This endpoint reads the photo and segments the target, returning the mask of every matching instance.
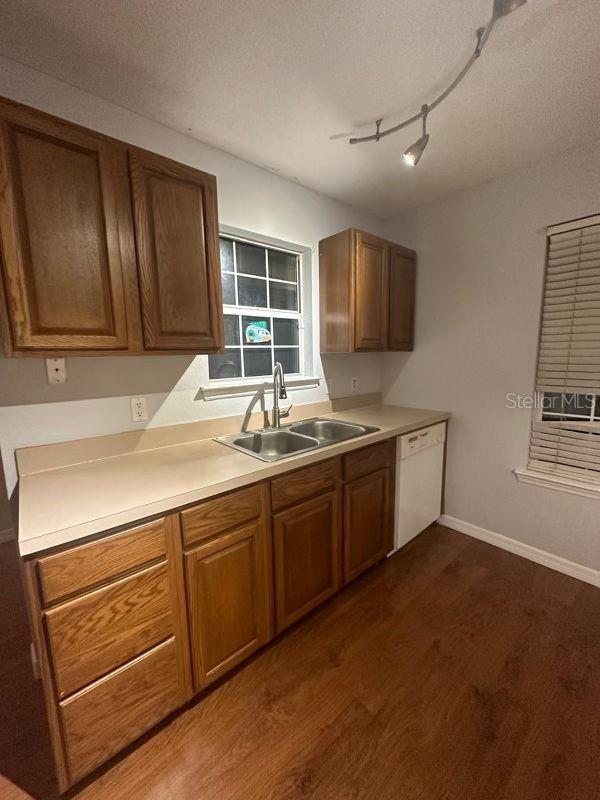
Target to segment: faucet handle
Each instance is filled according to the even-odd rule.
[[[285,418],[289,417],[291,409],[294,403],[290,403],[290,404],[286,410],[281,410],[280,412],[280,416],[281,418]]]

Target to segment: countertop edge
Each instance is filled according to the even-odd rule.
[[[448,420],[451,416],[450,412],[422,410],[427,419],[370,433],[356,439],[342,442],[280,461],[272,463],[256,461],[256,467],[254,471],[182,494],[166,496],[155,501],[102,517],[98,517],[72,526],[45,533],[36,537],[18,538],[18,546],[21,557],[32,557],[55,548],[72,544],[97,534],[128,526],[160,514],[172,512],[181,507],[307,466],[384,440]],[[347,416],[353,412],[347,411],[322,415],[333,418]]]

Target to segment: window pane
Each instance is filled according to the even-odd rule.
[[[238,345],[240,344],[239,324],[239,317],[236,315],[224,315],[224,326],[225,346]]]
[[[237,271],[241,273],[246,273],[254,275],[266,276],[265,249],[254,245],[238,242],[236,243]]]
[[[228,273],[222,273],[221,276],[222,285],[223,303],[230,305],[235,305],[235,287],[234,283],[235,279],[235,275]]]
[[[248,316],[242,316],[242,333],[244,345],[259,345],[266,346],[270,345],[272,339],[271,320],[269,317]]]
[[[270,375],[272,371],[271,358],[271,350],[262,350],[245,348],[243,352],[244,354],[244,367],[246,376],[266,376]]]
[[[219,240],[220,248],[220,258],[222,271],[229,271],[233,272],[234,268],[233,257],[233,244],[231,240],[222,238]]]
[[[268,250],[269,268],[269,277],[283,280],[297,282],[297,256],[277,251]]]
[[[583,416],[589,418],[592,406],[593,396],[586,394],[565,394],[563,397],[563,413],[570,415]]]
[[[241,377],[241,358],[239,349],[233,349],[223,353],[209,355],[209,379],[220,379]]]
[[[297,311],[297,287],[292,285],[277,283],[269,281],[270,303],[270,307],[279,309]]]
[[[266,281],[254,278],[238,277],[239,305],[248,306],[267,307],[267,298]]]
[[[298,320],[294,319],[274,319],[273,323],[274,345],[296,345],[300,342],[298,336],[299,330]]]
[[[298,349],[286,348],[287,349],[279,348],[275,348],[274,353],[275,361],[281,362],[284,372],[287,374],[299,373],[299,353]]]
[[[587,394],[576,394],[552,393],[546,392],[544,396],[544,405],[542,419],[557,419],[556,414],[559,414],[561,419],[578,418],[589,419],[590,417],[594,396]]]
[[[595,419],[600,420],[600,394],[596,396],[595,407],[594,415]]]

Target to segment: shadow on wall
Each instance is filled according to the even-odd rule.
[[[67,382],[62,385],[49,385],[46,376],[44,358],[0,358],[0,384],[2,391],[0,398],[0,406],[11,406],[112,397],[170,392],[190,367],[196,356],[154,356],[92,357],[68,357],[67,362]]]

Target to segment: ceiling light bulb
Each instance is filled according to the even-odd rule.
[[[429,140],[429,134],[426,134],[420,138],[403,153],[403,159],[409,166],[413,167],[417,165]]]

